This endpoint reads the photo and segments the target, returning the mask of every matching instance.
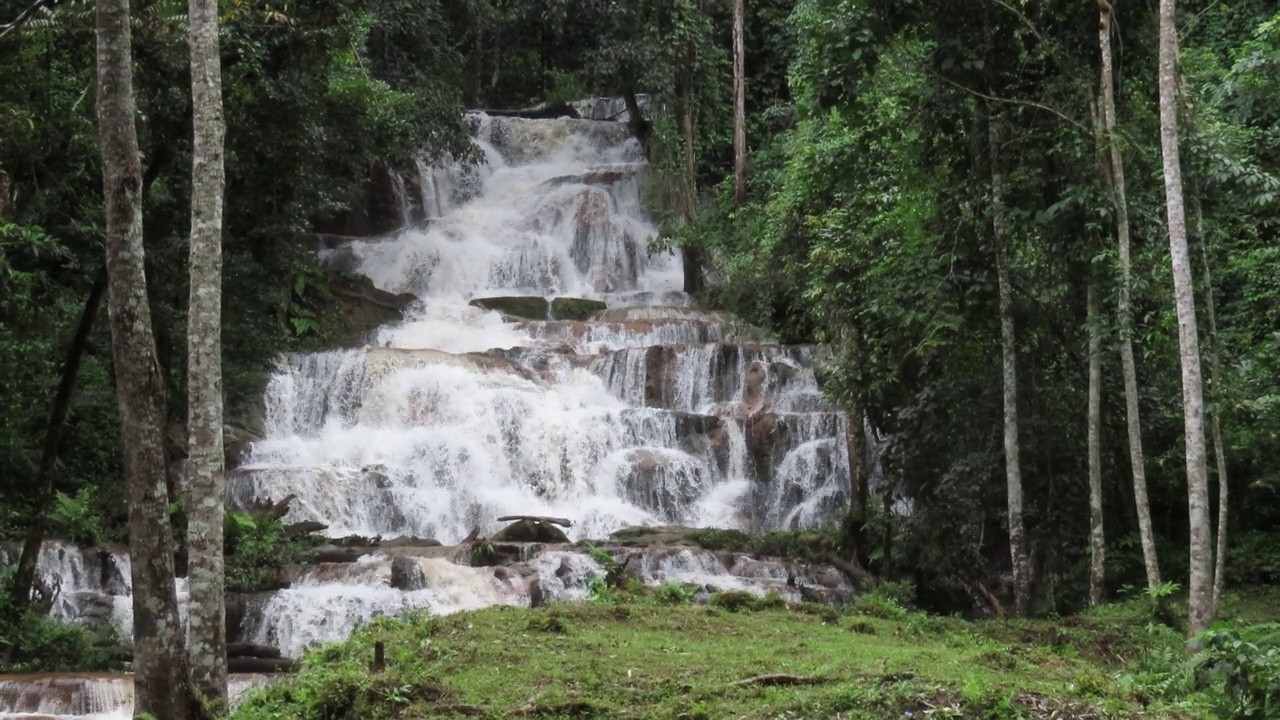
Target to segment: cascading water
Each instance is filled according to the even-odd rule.
[[[822,360],[815,348],[770,345],[721,314],[689,307],[679,257],[647,250],[655,231],[640,203],[647,167],[625,123],[497,118],[478,113],[468,116],[485,164],[419,163],[417,179],[392,178],[403,224],[426,217],[427,222],[340,249],[342,266],[366,274],[380,289],[418,296],[402,321],[379,329],[366,347],[284,357],[267,388],[265,433],[228,484],[231,504],[294,496],[287,521],[322,521],[331,535],[432,538],[451,546],[476,531],[490,537],[504,515],[547,515],[571,518],[570,538],[602,538],[625,526],[670,524],[763,530],[809,526],[825,521],[848,497],[846,420],[823,400],[812,368]],[[471,567],[452,547],[435,554],[380,550],[353,563],[309,566],[286,589],[244,598],[238,639],[277,646],[292,658],[317,641],[338,640],[369,618],[417,607],[436,613],[483,606],[581,598],[598,563],[569,546],[531,549],[516,567]],[[719,589],[775,590],[795,599],[799,581],[847,592],[847,582],[789,564],[684,550],[641,558],[627,570],[648,583],[679,582]],[[592,298],[607,305],[588,320],[518,319],[469,305],[472,299],[502,296]],[[128,587],[106,591],[116,605],[111,616],[129,632]],[[591,115],[615,115],[619,105],[597,102]]]

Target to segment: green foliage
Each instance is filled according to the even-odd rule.
[[[819,562],[824,562],[833,552],[837,542],[836,531],[830,528],[819,531],[775,531],[764,534],[754,534],[736,530],[709,528],[691,531],[683,536],[683,540],[712,551],[723,550],[750,553],[754,555],[789,558]]]
[[[288,536],[280,520],[271,515],[227,512],[224,522],[225,584],[229,592],[252,592],[278,589],[282,580],[282,574],[286,567],[301,562],[320,539],[312,536]]]
[[[677,605],[689,603],[697,593],[697,586],[692,586],[688,584],[668,581],[658,588],[656,594],[659,601],[668,604]]]
[[[96,513],[93,504],[94,487],[85,485],[73,497],[61,492],[56,493],[54,505],[49,514],[48,525],[50,535],[68,539],[74,542],[87,545],[96,545],[102,540],[103,534],[99,517]]]
[[[970,622],[913,615],[904,621],[859,617],[856,634],[808,607],[787,608],[750,597],[730,609],[664,602],[657,596],[622,605],[570,604],[538,609],[501,607],[440,617],[378,618],[355,632],[349,640],[309,652],[300,673],[252,691],[232,716],[237,720],[301,720],[308,718],[379,720],[413,717],[540,715],[623,718],[736,717],[859,717],[898,720],[908,711],[917,717],[1209,717],[1210,699],[1202,694],[1157,695],[1123,677],[1145,661],[1129,664],[1128,638],[1146,634],[1128,618],[1081,621]],[[766,673],[782,673],[813,680],[803,684],[761,687],[750,680]],[[386,668],[370,672],[375,642],[386,647]],[[1183,639],[1164,628],[1164,634],[1186,658]]]
[[[1202,647],[1200,670],[1209,679],[1222,682],[1229,705],[1226,716],[1233,718],[1269,718],[1280,714],[1280,624],[1269,624],[1251,626],[1240,624],[1234,626],[1213,628],[1199,636]]]
[[[92,628],[60,621],[46,616],[36,608],[29,607],[17,614],[10,605],[10,590],[16,566],[0,567],[0,648],[6,649],[5,660],[0,663],[0,672],[15,673],[40,672],[83,672],[116,669],[119,665],[119,638],[116,628],[109,626]]]

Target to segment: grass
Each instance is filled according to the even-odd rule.
[[[257,692],[236,711],[236,720],[362,719],[475,717],[716,718],[923,718],[963,717],[968,718],[1208,718],[1205,704],[1183,698],[1167,700],[1135,689],[1135,668],[1147,652],[1144,626],[1131,612],[1053,621],[975,622],[910,613],[883,601],[861,603],[844,612],[816,605],[724,600],[705,606],[681,602],[673,593],[649,592],[613,596],[620,599],[535,609],[498,607],[440,618],[417,612],[398,619],[380,618],[355,633],[350,640],[309,653],[299,676]],[[378,641],[386,647],[386,668],[370,669]]]

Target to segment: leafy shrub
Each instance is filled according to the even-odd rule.
[[[672,582],[666,582],[657,591],[657,598],[661,603],[675,605],[690,603],[697,592],[696,586],[692,586],[680,583]]]
[[[94,492],[92,486],[83,486],[72,497],[62,492],[56,492],[55,500],[48,517],[50,535],[65,538],[77,543],[95,545],[101,541],[103,534],[100,519],[93,509]]]
[[[0,569],[0,647],[9,651],[9,661],[0,664],[0,672],[79,672],[108,670],[118,666],[120,641],[116,628],[110,626],[90,627],[63,622],[49,617],[33,607],[16,613],[10,604],[10,587],[16,567],[8,566]]]
[[[1212,629],[1201,635],[1202,649],[1199,671],[1203,679],[1216,679],[1222,682],[1226,698],[1226,715],[1233,718],[1269,718],[1280,717],[1280,622],[1254,626],[1242,624]]]
[[[1227,564],[1227,575],[1229,583],[1233,585],[1262,585],[1280,583],[1280,538],[1274,533],[1255,532],[1242,535],[1233,540]]]
[[[288,536],[280,520],[270,515],[229,512],[225,518],[225,533],[224,542],[226,587],[229,592],[249,592],[276,589],[281,581],[281,573],[286,566],[301,562],[317,540],[310,536]]]
[[[860,596],[854,601],[853,608],[854,612],[866,616],[890,620],[904,620],[910,612],[890,597],[872,592]]]

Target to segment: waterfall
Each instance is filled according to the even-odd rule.
[[[816,526],[833,518],[848,500],[848,422],[823,399],[814,369],[826,360],[816,348],[777,345],[719,312],[698,309],[683,291],[680,258],[648,248],[657,231],[642,205],[646,169],[640,148],[623,122],[467,116],[483,165],[417,158],[410,176],[390,176],[403,229],[388,237],[354,242],[342,249],[343,267],[368,276],[379,289],[418,296],[401,320],[378,329],[368,347],[283,356],[266,387],[264,436],[228,481],[229,504],[294,496],[286,521],[324,522],[330,536],[431,538],[451,546],[474,532],[491,537],[505,515],[551,515],[572,519],[569,539],[601,539],[628,525],[685,525],[762,531]],[[586,597],[589,578],[603,571],[594,559],[571,546],[551,545],[522,549],[518,563],[476,568],[454,553],[377,551],[353,563],[305,567],[287,588],[246,598],[233,638],[277,646],[291,658],[317,642],[341,639],[370,618],[421,607],[436,615],[495,604],[522,605]],[[842,594],[848,582],[794,563],[684,549],[642,555],[627,570],[646,583],[680,582],[706,590],[743,589],[797,599],[796,579]],[[68,586],[107,598],[105,614],[129,633],[128,557],[87,558],[50,543],[40,565]],[[471,300],[500,296],[589,298],[605,307],[588,319],[514,318],[469,305]],[[33,680],[0,691],[0,698],[42,691],[52,704],[0,700],[59,716],[119,711],[130,698],[77,702],[64,691]],[[615,117],[621,104],[593,101],[578,110],[588,117]],[[78,607],[72,601],[56,611],[72,618]]]

